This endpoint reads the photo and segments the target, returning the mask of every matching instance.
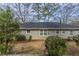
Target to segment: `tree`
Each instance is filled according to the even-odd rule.
[[[69,3],[71,4],[61,4],[64,5],[61,11],[60,10],[61,14],[61,23],[66,23],[67,24],[69,20],[70,16],[71,18],[71,13],[72,13],[76,5]]]
[[[1,7],[0,8],[1,8],[5,9],[7,5],[9,6],[10,5],[10,8],[11,6],[13,13],[14,11],[14,16],[19,20],[23,20],[20,22],[25,22],[29,21],[36,22],[40,22],[40,20],[46,21],[50,22],[48,21],[52,21],[53,23],[53,19],[56,21],[60,21],[61,18],[61,23],[68,23],[70,20],[71,22],[74,17],[76,19],[79,15],[78,16],[78,8],[77,11],[75,7],[78,7],[79,9],[78,5],[79,7],[79,4],[74,4],[70,3],[68,4],[64,4],[50,3],[14,3],[16,4],[0,4]],[[71,16],[75,14],[73,14],[74,11],[77,12],[76,14],[75,12],[76,17],[74,16],[75,17]]]
[[[59,9],[60,5],[59,4],[51,3],[30,3],[32,4],[28,3],[16,3],[14,4],[5,4],[9,6],[10,5],[10,8],[11,6],[13,13],[14,11],[14,16],[19,20],[21,20],[21,22],[34,21],[38,22],[42,20],[47,21],[48,21],[52,18],[50,17],[54,17],[54,13]],[[1,8],[3,8],[2,6]],[[6,9],[6,6],[5,7]]]
[[[51,17],[55,18],[54,17],[54,13],[60,8],[60,5],[55,3],[49,3],[45,4],[44,2],[44,5],[42,15],[45,19],[44,20],[49,22]]]
[[[26,3],[17,3],[12,6],[14,7],[13,10],[16,18],[18,18],[22,20],[22,22],[26,22],[26,20],[30,20],[30,18],[31,8],[32,4]]]
[[[47,50],[48,55],[51,56],[58,56],[65,55],[66,51],[66,44],[64,40],[64,39],[61,38],[57,36],[49,36],[45,41],[45,46]]]
[[[36,14],[37,19],[40,20],[40,16],[41,6],[40,8],[41,3],[37,3],[33,4],[33,7],[32,7],[34,11]]]
[[[2,44],[5,43],[6,48],[5,52],[7,55],[7,52],[9,44],[8,44],[11,39],[12,41],[15,35],[18,31],[19,29],[19,25],[16,21],[13,14],[12,9],[11,11],[10,7],[6,6],[8,7],[5,9],[1,9],[0,12],[0,39],[2,37],[4,41],[3,40]]]
[[[59,4],[56,4],[52,3],[54,4],[50,3],[51,4],[47,3],[36,3],[35,5],[34,3],[32,8],[34,11],[34,13],[37,13],[35,15],[38,20],[42,20],[47,21],[49,22],[50,18],[55,16],[54,15],[54,14],[58,9],[60,7]]]

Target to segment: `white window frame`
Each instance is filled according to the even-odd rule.
[[[70,31],[70,35],[73,35],[73,31]]]
[[[62,33],[65,33],[65,31],[62,31]]]
[[[59,31],[56,31],[56,34],[59,34]]]
[[[31,33],[30,32],[30,30],[27,30],[27,34]],[[28,33],[28,31],[29,31],[29,32]]]
[[[43,30],[40,30],[40,35],[43,35]]]
[[[47,35],[48,35],[48,30],[44,30],[44,34],[43,32],[44,36]]]
[[[48,30],[40,30],[40,35],[44,36],[48,35]],[[42,34],[41,35],[41,33],[42,33]]]

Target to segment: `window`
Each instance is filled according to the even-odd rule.
[[[47,30],[44,30],[44,35],[47,35],[48,31],[47,33]]]
[[[40,35],[43,35],[43,30],[40,30]]]
[[[51,33],[51,31],[48,31],[48,35],[52,34]]]
[[[62,33],[65,33],[65,31],[62,31]]]
[[[27,30],[27,33],[30,33],[30,30]]]
[[[47,35],[48,33],[48,31],[46,30],[40,30],[40,35]]]
[[[59,32],[60,31],[56,31],[57,35]]]
[[[73,31],[70,31],[70,35],[73,35]]]

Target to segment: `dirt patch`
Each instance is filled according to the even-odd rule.
[[[74,41],[70,41],[68,42],[67,43],[68,51],[69,55],[75,56],[79,56],[79,45],[78,47]]]
[[[28,53],[35,54],[42,54],[44,49],[44,40],[32,40],[34,41],[26,42],[28,41],[23,41],[15,42],[15,47],[14,45],[13,51],[17,54],[22,53],[26,53],[30,54]]]

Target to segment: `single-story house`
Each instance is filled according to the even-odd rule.
[[[78,26],[67,24],[62,23],[61,25],[61,23],[53,22],[29,22],[21,24],[20,30],[21,28],[21,34],[23,34],[27,36],[27,35],[31,35],[32,37],[32,39],[45,39],[49,36],[59,36],[63,38],[66,38],[74,36],[79,34],[79,26]]]

